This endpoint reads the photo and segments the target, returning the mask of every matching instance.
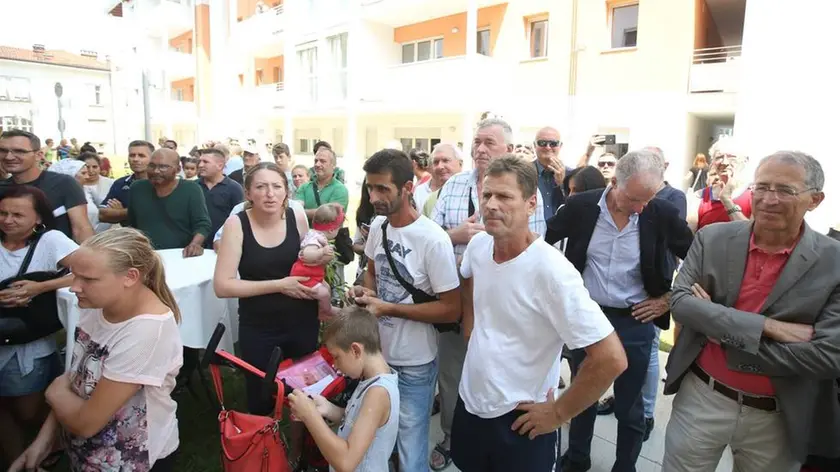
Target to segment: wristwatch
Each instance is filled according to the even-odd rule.
[[[737,213],[742,212],[742,208],[738,205],[736,204],[727,210],[727,215],[731,215]]]

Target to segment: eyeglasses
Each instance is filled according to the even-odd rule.
[[[616,163],[615,161],[600,161],[596,164],[601,168],[610,167],[615,167]]]
[[[549,147],[554,148],[558,147],[561,144],[559,140],[537,140],[536,142],[537,146],[542,147]]]
[[[756,197],[762,198],[769,193],[774,193],[779,200],[791,200],[795,199],[801,195],[808,192],[818,190],[815,188],[808,188],[801,191],[789,186],[779,186],[774,189],[765,184],[755,184],[749,187],[750,189]]]
[[[15,157],[24,157],[27,153],[37,152],[37,150],[19,149],[14,149],[0,148],[0,158],[6,157],[10,153]]]

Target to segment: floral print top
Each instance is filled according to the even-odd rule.
[[[120,323],[111,323],[104,319],[101,310],[83,310],[76,329],[70,378],[72,391],[86,400],[90,398],[102,376],[113,381],[142,385],[136,394],[118,410],[110,422],[98,433],[86,439],[65,431],[64,435],[72,470],[82,472],[148,472],[157,459],[167,457],[178,448],[178,428],[176,416],[176,404],[170,395],[175,385],[175,378],[183,362],[182,353],[183,348],[178,327],[171,312],[165,315],[140,315]]]

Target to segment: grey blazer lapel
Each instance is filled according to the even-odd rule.
[[[745,270],[747,257],[749,249],[749,242],[751,234],[751,224],[738,224],[739,228],[732,234],[726,245],[724,252],[727,261],[726,294],[725,306],[733,306],[738,298]]]
[[[789,291],[816,262],[818,257],[815,247],[817,240],[816,233],[805,223],[803,235],[791,254],[771,292],[764,304],[761,311],[764,312]]]

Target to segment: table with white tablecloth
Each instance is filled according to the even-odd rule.
[[[182,257],[182,249],[168,249],[157,251],[163,261],[167,283],[175,298],[181,313],[180,331],[183,345],[190,348],[205,348],[218,323],[222,322],[226,327],[225,335],[222,339],[219,347],[233,353],[233,343],[237,340],[238,322],[238,300],[234,299],[227,300],[216,297],[213,286],[213,278],[216,261],[216,253],[207,249],[202,256],[187,258]],[[75,331],[81,312],[74,294],[66,288],[58,290],[58,315],[67,332],[67,343],[66,366],[69,370],[72,355]]]

